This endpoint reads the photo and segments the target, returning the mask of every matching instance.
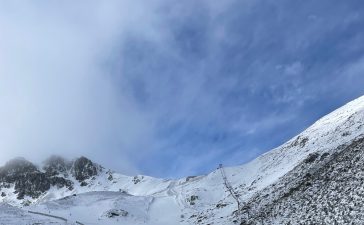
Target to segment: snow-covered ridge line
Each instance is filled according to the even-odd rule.
[[[315,152],[324,153],[334,149],[338,146],[349,142],[364,133],[364,96],[363,96],[348,103],[342,107],[323,117],[316,122],[300,134],[294,137],[282,145],[270,151],[265,153],[248,163],[237,167],[231,167],[226,169],[230,174],[230,178],[234,183],[239,184],[250,185],[250,189],[257,191],[273,183],[291,170],[310,155]],[[255,192],[251,191],[245,197],[247,198]],[[244,176],[238,178],[236,174],[244,174]]]
[[[34,168],[31,164],[25,163],[20,167],[10,167],[11,170],[0,169],[0,200],[18,206],[26,206],[30,204],[33,210],[47,213],[47,210],[55,210],[57,214],[73,220],[73,215],[68,214],[70,209],[82,211],[85,206],[88,210],[95,210],[95,214],[93,219],[102,221],[98,224],[114,224],[109,217],[117,214],[119,218],[123,217],[124,224],[195,224],[201,222],[219,224],[233,224],[235,219],[232,213],[238,209],[234,197],[245,203],[271,185],[275,184],[282,178],[294,170],[313,155],[319,155],[330,154],[339,150],[339,146],[348,145],[364,133],[364,96],[353,101],[323,117],[300,134],[294,137],[284,144],[260,156],[248,163],[240,166],[224,168],[226,178],[233,190],[226,190],[224,178],[218,169],[204,176],[188,177],[176,180],[163,179],[140,175],[134,176],[126,176],[116,172],[108,170],[85,158],[73,162],[71,166],[58,157],[54,159],[41,171]],[[33,176],[41,177],[45,176],[45,184],[50,186],[42,192],[35,191],[33,196],[28,196],[28,192],[24,192],[24,198],[18,199],[20,188],[24,183],[16,183],[17,173],[30,170],[29,179]],[[77,219],[86,219],[85,223],[91,220],[85,215],[78,212]],[[99,204],[104,208],[98,213]],[[168,218],[164,215],[163,211],[168,212]],[[7,175],[7,179],[1,178],[3,174]],[[42,188],[44,183],[40,184],[37,188]],[[3,191],[6,196],[1,196]],[[237,196],[232,196],[232,191]]]

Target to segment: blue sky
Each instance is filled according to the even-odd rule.
[[[39,162],[51,154],[61,154],[70,158],[85,155],[104,165],[128,174],[140,173],[160,177],[176,177],[206,173],[214,169],[220,163],[227,165],[239,165],[283,143],[303,130],[319,118],[351,100],[364,94],[364,2],[351,0],[343,1],[254,0],[198,1],[95,1],[29,2],[0,0],[0,123],[0,147],[4,153],[0,159],[1,163],[20,155]]]

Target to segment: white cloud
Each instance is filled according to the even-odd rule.
[[[303,3],[292,18],[289,4],[273,1],[263,5],[260,1],[162,1],[116,0],[52,1],[42,2],[32,1],[0,0],[0,150],[0,164],[11,157],[21,155],[33,160],[42,159],[52,153],[67,155],[71,157],[84,154],[99,162],[122,171],[137,172],[143,162],[165,157],[175,156],[177,162],[149,166],[151,174],[169,167],[187,165],[188,169],[181,173],[193,172],[200,165],[189,156],[196,151],[201,157],[210,153],[203,161],[212,164],[224,150],[213,143],[213,137],[233,133],[230,145],[237,145],[239,137],[257,135],[296,120],[300,110],[313,111],[305,107],[307,100],[330,92],[340,86],[350,87],[354,81],[357,88],[342,88],[340,92],[359,91],[360,86],[362,62],[346,67],[340,61],[353,53],[357,54],[362,39],[360,35],[347,44],[334,34],[361,17],[343,20],[334,13],[317,11],[315,7],[326,6],[326,2],[312,5]],[[330,74],[338,67],[346,68],[344,75]],[[333,10],[345,15],[353,15],[340,7]],[[314,12],[318,19],[308,19]],[[329,49],[333,57],[325,55]],[[253,148],[261,149],[258,142]],[[326,43],[335,47],[327,49]],[[345,43],[342,48],[336,43]]]
[[[114,53],[114,48],[128,32],[139,33],[150,39],[157,38],[157,34],[153,29],[155,18],[152,5],[135,1],[111,1],[63,2],[44,2],[40,5],[36,2],[2,1],[0,5],[0,133],[1,164],[10,158],[20,155],[33,160],[42,160],[50,154],[60,154],[72,157],[85,154],[102,162],[113,157],[115,166],[128,172],[137,170],[128,156],[137,149],[144,149],[152,135],[153,125],[141,111],[137,110],[133,102],[124,96],[109,75],[104,65]]]
[[[284,68],[284,72],[288,75],[299,75],[303,72],[304,68],[303,64],[301,62],[297,61],[289,65],[286,65]]]

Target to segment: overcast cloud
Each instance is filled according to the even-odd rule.
[[[364,2],[352,0],[335,2],[329,1],[268,0],[220,1],[157,1],[28,1],[0,0],[0,164],[16,156],[23,156],[31,160],[40,161],[52,154],[64,155],[70,158],[84,155],[103,165],[127,174],[141,173],[155,176],[176,177],[209,172],[219,164],[236,165],[246,162],[292,137],[323,115],[364,93],[364,29]]]

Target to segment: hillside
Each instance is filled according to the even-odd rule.
[[[33,221],[44,219],[40,223],[47,224],[53,219],[42,216],[29,214],[29,211],[45,213],[65,218],[70,225],[77,221],[86,224],[167,224],[319,224],[346,224],[350,222],[357,225],[363,218],[364,212],[360,206],[364,199],[363,189],[364,175],[363,163],[364,137],[364,96],[349,103],[319,120],[303,132],[282,145],[241,166],[218,169],[206,175],[194,177],[188,177],[177,180],[161,179],[141,175],[135,176],[126,176],[104,168],[84,157],[69,161],[59,157],[52,157],[39,167],[21,158],[12,160],[0,168],[1,206],[8,210],[0,210],[3,214],[0,224],[22,224],[15,222],[19,219]]]

